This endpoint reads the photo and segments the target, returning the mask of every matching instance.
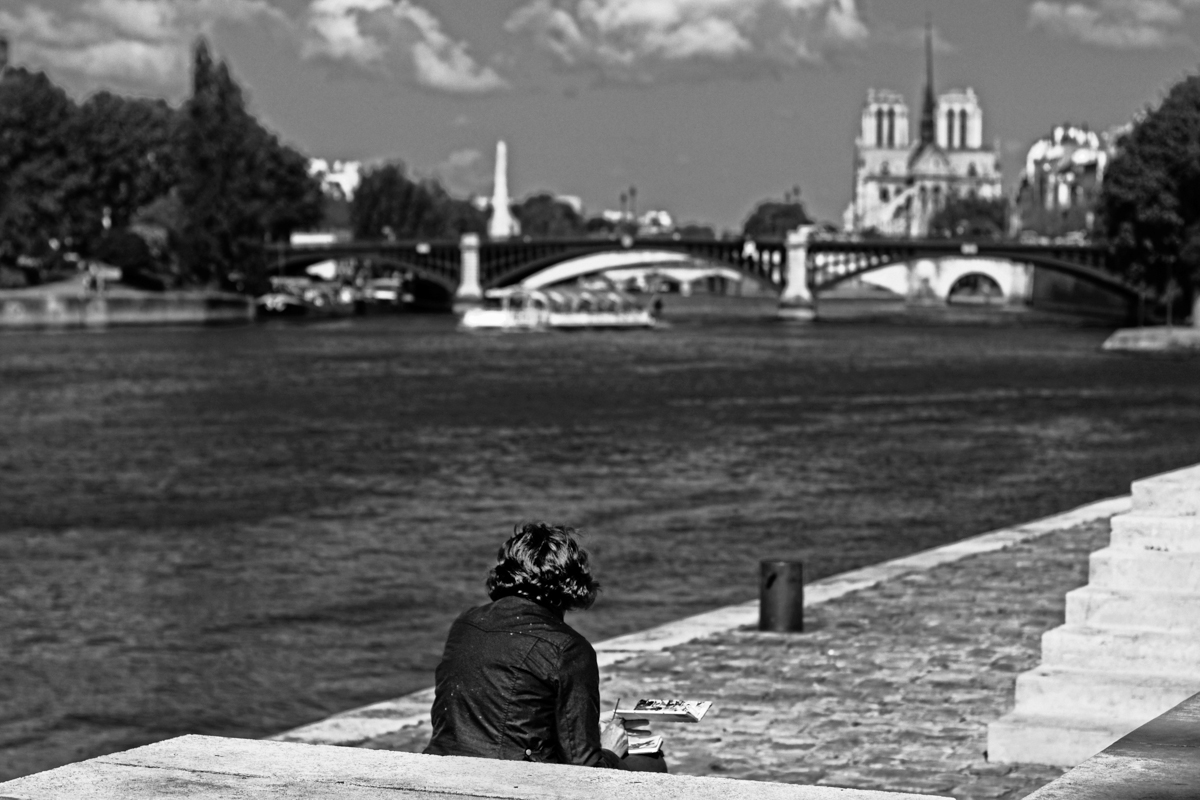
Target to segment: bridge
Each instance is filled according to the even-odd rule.
[[[1140,291],[1114,275],[1107,249],[1095,245],[930,239],[889,239],[849,240],[815,235],[815,228],[802,228],[783,239],[701,239],[666,236],[575,239],[482,241],[472,233],[456,241],[351,241],[317,244],[267,246],[272,262],[280,273],[293,273],[327,260],[355,260],[376,274],[399,270],[436,287],[457,302],[477,301],[488,289],[517,285],[542,286],[622,267],[701,263],[730,268],[778,293],[782,307],[809,317],[820,294],[846,282],[898,265],[907,265],[915,283],[923,279],[933,296],[946,299],[956,279],[976,274],[996,284],[1009,302],[1033,302],[1032,279],[1017,272],[1044,274],[1041,303],[1051,304],[1081,290],[1095,303],[1132,318],[1140,301]],[[933,279],[917,274],[930,265],[954,264]]]

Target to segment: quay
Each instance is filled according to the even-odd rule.
[[[99,328],[111,326],[172,325],[248,323],[254,320],[255,308],[251,298],[236,294],[203,290],[147,291],[113,283],[99,291],[87,288],[80,277],[61,282],[18,289],[0,289],[0,330]]]
[[[817,581],[805,586],[806,629],[801,635],[757,632],[758,601],[741,604],[597,644],[603,700],[649,696],[713,700],[714,706],[700,725],[677,725],[663,731],[672,773],[949,796],[958,800],[1017,799],[1063,775],[1063,768],[1038,765],[991,764],[985,757],[987,726],[1011,708],[1015,677],[1038,664],[1040,635],[1062,621],[1065,592],[1087,583],[1088,555],[1108,543],[1110,517],[1130,510],[1128,496],[1098,502],[1061,514]],[[273,737],[281,740],[418,752],[428,743],[431,689],[352,711]]]
[[[1196,599],[1192,565],[1200,559],[1200,466],[1135,482],[1132,494],[815,582],[805,587],[805,631],[786,634],[757,631],[757,600],[597,644],[604,699],[654,696],[712,700],[713,708],[701,723],[664,729],[672,775],[663,776],[417,755],[429,738],[429,690],[345,713],[262,741],[186,736],[0,784],[0,799],[151,797],[168,793],[204,798],[262,796],[583,798],[763,797],[784,800],[879,800],[938,796],[969,800],[1117,798],[1128,788],[1145,797],[1192,798],[1200,775],[1200,681],[1185,668],[1165,680],[1155,659],[1190,651],[1200,630],[1193,619],[1156,621],[1125,670],[1137,670],[1146,684],[1183,684],[1187,692],[1071,762],[1076,768],[990,761],[987,749],[1002,739],[1017,685],[1017,711],[1021,709],[1021,681],[1051,660],[1049,632],[1079,626],[1080,597],[1110,591],[1114,580],[1136,579],[1145,564],[1159,565],[1148,585],[1153,613],[1174,614]],[[1111,665],[1084,665],[1076,674],[1085,682]],[[1126,618],[1121,634],[1137,639],[1139,621]],[[1175,573],[1187,584],[1171,596]],[[1174,635],[1163,653],[1150,652]],[[1073,709],[1061,707],[1065,725]]]

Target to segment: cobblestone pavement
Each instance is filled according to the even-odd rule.
[[[1014,678],[1040,661],[1040,634],[1063,622],[1065,592],[1087,582],[1087,554],[1108,543],[1107,520],[1045,535],[1029,542],[898,578],[809,609],[805,633],[783,636],[743,628],[607,667],[602,676],[602,697],[607,705],[619,698],[668,697],[714,700],[713,708],[699,725],[661,725],[673,773],[948,795],[961,800],[1019,799],[1063,773],[1052,767],[989,764],[985,758],[986,724],[1011,709]],[[419,751],[429,738],[427,724],[368,742],[367,747]]]

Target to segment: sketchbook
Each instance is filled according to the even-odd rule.
[[[711,701],[697,701],[650,699],[641,699],[631,707],[618,709],[614,714],[626,720],[644,720],[648,722],[675,722],[696,723],[700,721],[712,705]]]

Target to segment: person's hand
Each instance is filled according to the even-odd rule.
[[[628,741],[623,719],[615,718],[601,726],[601,747],[614,753],[623,759],[628,753]]]

